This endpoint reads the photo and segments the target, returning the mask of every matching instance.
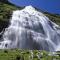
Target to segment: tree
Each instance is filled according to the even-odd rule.
[[[12,4],[7,0],[0,0],[0,2],[5,3]]]

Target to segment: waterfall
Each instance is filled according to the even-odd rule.
[[[13,11],[12,18],[11,18],[9,27],[5,29],[5,31],[3,35],[3,39],[4,40],[0,41],[0,49],[12,49],[17,48],[24,49],[28,49],[35,50],[33,49],[41,50],[52,51],[56,51],[60,50],[60,27],[56,24],[50,20],[49,19],[48,17],[47,17],[42,13],[38,11],[34,8],[31,6],[26,6],[24,9],[20,10]]]

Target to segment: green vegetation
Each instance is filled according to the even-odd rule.
[[[0,21],[9,21],[10,18],[12,14],[13,10],[16,10],[24,8],[22,7],[18,7],[10,3],[6,0],[1,0],[0,3]],[[60,15],[56,14],[52,14],[47,12],[44,12],[45,15],[49,17],[52,21],[60,25]]]
[[[60,25],[60,15],[58,14],[52,14],[47,12],[43,13],[48,17],[50,17],[48,18],[57,24]]]
[[[30,51],[32,50],[23,50],[13,49],[15,50],[11,49],[13,50],[0,50],[0,60],[60,60],[60,52],[58,52],[54,54],[50,52],[42,51],[36,50]],[[13,10],[23,9],[20,7],[18,7],[10,3],[6,0],[1,0],[0,3],[0,32],[5,28],[8,26],[10,17],[11,17]],[[60,15],[56,14],[52,14],[45,12],[43,13],[51,19],[51,20],[59,25],[60,25]]]
[[[5,28],[8,26],[10,18],[12,14],[13,10],[23,9],[20,7],[18,7],[14,5],[9,3],[9,2],[6,1],[8,0],[1,0],[0,3],[0,32]]]
[[[0,0],[0,33],[4,28],[8,27],[9,21],[13,11],[14,10],[22,9],[24,7],[19,7],[14,5],[9,2],[7,1],[9,0]],[[60,25],[60,15],[56,14],[51,14],[47,12],[45,12],[43,13],[51,19],[51,20],[59,25]]]
[[[13,50],[0,50],[0,60],[60,60],[60,51],[59,53],[57,52],[58,53],[53,53],[44,51],[36,50],[25,50],[13,49],[15,50],[11,49]]]
[[[0,20],[5,21],[9,20],[10,17],[13,11],[14,10],[21,9],[23,8],[12,5],[0,2]]]

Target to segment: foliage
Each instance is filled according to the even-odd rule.
[[[1,0],[0,3],[0,33],[4,28],[8,27],[9,21],[12,14],[13,10],[22,9],[21,7],[18,7],[14,5],[9,3],[4,3],[8,0]],[[2,1],[4,2],[1,2]]]
[[[52,14],[47,12],[43,13],[48,17],[49,17],[50,20],[58,24],[59,26],[60,24],[60,15],[58,14]]]
[[[25,50],[13,49],[15,50],[11,49],[13,50],[0,50],[0,60],[60,60],[60,52],[55,53],[57,54],[52,54],[52,52],[41,51],[37,50],[32,50],[34,51],[30,50]],[[5,1],[3,0],[0,1],[0,29],[1,32],[3,28],[7,27],[9,20],[12,14],[13,10],[21,9],[23,8],[19,7],[13,5],[9,3],[7,3],[3,2],[5,3],[1,2],[1,1]],[[60,15],[56,14],[52,14],[45,12],[44,13],[45,15],[49,17],[52,21],[60,25]],[[5,0],[6,1],[8,0]]]
[[[56,53],[55,51],[55,55],[53,52],[49,52],[37,50],[26,50],[14,49],[15,50],[11,49],[12,50],[8,49],[10,50],[6,49],[8,50],[0,50],[0,60],[60,60],[60,56],[57,51]],[[60,52],[59,51],[59,53],[60,53]]]
[[[17,7],[16,6],[4,3],[1,3],[0,1],[0,20],[4,21],[8,21],[13,11],[13,10],[22,9]]]
[[[14,5],[9,3],[8,1],[9,0],[1,0],[0,3],[0,21],[9,21],[10,18],[12,14],[13,10],[16,10],[24,8],[22,7],[18,7]],[[49,17],[52,21],[60,25],[60,15],[58,14],[53,14],[46,12],[44,12],[45,15]],[[6,3],[7,1],[8,3]],[[2,1],[4,2],[1,2]]]

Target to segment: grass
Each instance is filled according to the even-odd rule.
[[[9,50],[0,50],[0,60],[60,60],[60,51],[58,55],[57,51],[54,55],[52,52],[41,51],[39,50],[24,50],[16,49],[13,49]]]
[[[21,7],[17,7],[13,5],[8,4],[0,2],[0,20],[4,21],[8,21],[10,18],[13,11],[14,10],[23,9]]]
[[[10,19],[11,16],[13,11],[14,10],[23,9],[20,7],[18,7],[12,4],[6,3],[0,1],[0,33],[3,29],[4,31],[4,28],[8,27],[8,26]],[[4,1],[5,1],[6,0],[4,0]]]
[[[57,52],[54,55],[53,52],[39,51],[39,50],[34,50],[32,51],[32,50],[20,50],[20,49],[11,49],[11,50],[0,50],[0,60],[60,60],[60,52]],[[3,28],[6,28],[7,24],[6,22],[8,22],[11,16],[12,12],[15,10],[22,9],[21,7],[16,7],[16,6],[7,3],[2,3],[2,2],[0,2],[0,31],[2,31]],[[51,19],[53,22],[57,23],[58,25],[60,25],[60,15],[57,14],[51,14],[52,13],[44,12],[45,15],[49,17],[49,19]],[[5,25],[6,25],[6,26]],[[4,26],[5,26],[5,27]]]
[[[52,14],[47,12],[43,13],[52,21],[59,25],[60,25],[60,15],[58,14]]]
[[[18,10],[20,10],[24,7],[18,7],[12,4],[0,2],[0,21],[9,21],[13,11],[16,10],[20,9]],[[59,26],[60,24],[60,15],[58,14],[54,14],[46,12],[43,13],[48,17],[49,17],[49,19],[58,24]]]

